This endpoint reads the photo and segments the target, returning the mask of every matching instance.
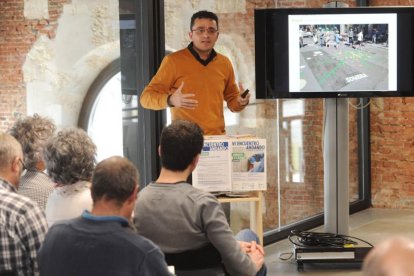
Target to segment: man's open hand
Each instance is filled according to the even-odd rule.
[[[183,81],[176,91],[172,94],[171,95],[169,99],[169,103],[175,107],[178,107],[190,109],[195,109],[198,105],[198,101],[194,99],[195,94],[191,93],[187,93],[183,94],[182,91],[183,85],[184,87],[184,83]]]

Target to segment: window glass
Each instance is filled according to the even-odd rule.
[[[92,87],[101,87],[100,91],[89,91],[92,95],[96,95],[92,102],[90,113],[87,123],[86,129],[89,135],[97,146],[97,162],[114,155],[124,156],[132,160],[137,157],[137,148],[139,137],[137,133],[138,113],[138,97],[135,95],[122,94],[121,85],[121,75],[118,67],[118,72],[110,78],[99,76]],[[100,80],[105,83],[95,83]]]
[[[188,35],[191,15],[197,11],[206,9],[215,12],[219,18],[219,29],[220,35],[215,47],[216,51],[227,56],[232,62],[238,83],[242,82],[244,87],[251,91],[250,105],[240,113],[233,113],[224,108],[227,134],[251,134],[267,140],[267,190],[264,194],[265,200],[263,218],[264,227],[266,231],[277,230],[292,224],[322,213],[324,208],[324,194],[323,153],[322,144],[324,117],[324,106],[323,99],[277,100],[263,100],[255,98],[255,77],[254,20],[253,16],[255,8],[274,8],[275,2],[268,1],[266,5],[257,4],[250,1],[188,1],[165,0],[165,39],[166,47],[170,49],[181,49],[187,46],[189,42]],[[356,110],[351,108],[349,113],[350,143],[350,200],[358,200],[358,159]],[[249,204],[236,203],[231,205],[231,225],[234,231],[244,228],[249,226]],[[175,32],[171,31],[173,25]]]
[[[89,135],[97,146],[98,150],[97,157],[98,161],[102,160],[113,155],[123,155],[122,128],[122,102],[120,78],[120,73],[118,73],[109,80],[103,87],[99,93],[93,105],[87,129]]]

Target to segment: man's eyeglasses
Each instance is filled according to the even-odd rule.
[[[19,158],[19,160],[22,166],[22,169],[20,177],[23,177],[21,176],[25,175],[28,170],[23,160]]]
[[[19,158],[20,164],[21,162],[22,168],[23,170],[27,170],[27,168],[23,160]]]
[[[211,35],[215,34],[219,31],[217,29],[211,28],[206,29],[202,28],[197,28],[199,29],[193,29],[192,32],[196,32],[194,33],[201,35],[205,33],[206,32]]]

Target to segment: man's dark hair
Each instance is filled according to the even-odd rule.
[[[133,163],[124,157],[114,156],[101,161],[96,167],[92,179],[91,195],[94,203],[95,202],[102,199],[107,200],[114,200],[120,207],[133,192],[138,183],[139,174]]]
[[[201,19],[206,18],[210,19],[215,20],[217,24],[217,29],[219,26],[218,16],[214,13],[209,11],[204,10],[196,12],[192,15],[190,25],[190,30],[192,30],[192,28],[196,19]]]
[[[164,168],[174,171],[184,171],[191,163],[197,155],[201,153],[204,141],[202,129],[196,124],[188,121],[180,120],[173,121],[169,126],[164,128],[161,134],[160,146],[161,150],[161,161]]]

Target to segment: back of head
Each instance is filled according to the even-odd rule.
[[[117,156],[113,156],[102,161],[96,166],[93,176],[92,181],[91,193],[93,201],[95,202],[99,200],[112,200],[118,204],[119,206],[128,199],[138,184],[139,175],[138,171],[132,162],[125,158]]]
[[[200,154],[202,149],[204,140],[203,136],[203,132],[197,124],[188,121],[180,120],[176,120],[162,130],[160,144],[161,158],[162,166],[168,170],[177,171],[184,171],[191,163],[198,154]]]
[[[96,146],[84,130],[77,128],[68,128],[59,132],[47,142],[44,148],[44,158],[46,162],[46,166],[48,173],[53,181],[59,184],[66,185],[73,184],[79,181],[90,181],[96,162]]]
[[[34,114],[34,117],[29,116],[19,119],[12,127],[8,132],[19,141],[22,146],[25,157],[24,158],[24,162],[27,168],[31,168],[35,167],[38,162],[43,160],[42,154],[42,150],[47,140],[55,133],[56,127],[50,119]]]
[[[11,165],[14,159],[19,156],[23,156],[22,150],[20,144],[15,138],[8,134],[0,132],[0,172],[3,172],[7,170]]]
[[[364,260],[363,267],[363,276],[407,276],[414,275],[414,243],[413,241],[403,237],[394,237],[381,242],[377,247],[373,248]]]
[[[192,15],[190,25],[190,30],[191,30],[193,26],[196,19],[201,19],[205,18],[213,20],[215,20],[217,25],[217,29],[219,27],[218,16],[214,13],[206,10],[202,10],[197,12]]]

